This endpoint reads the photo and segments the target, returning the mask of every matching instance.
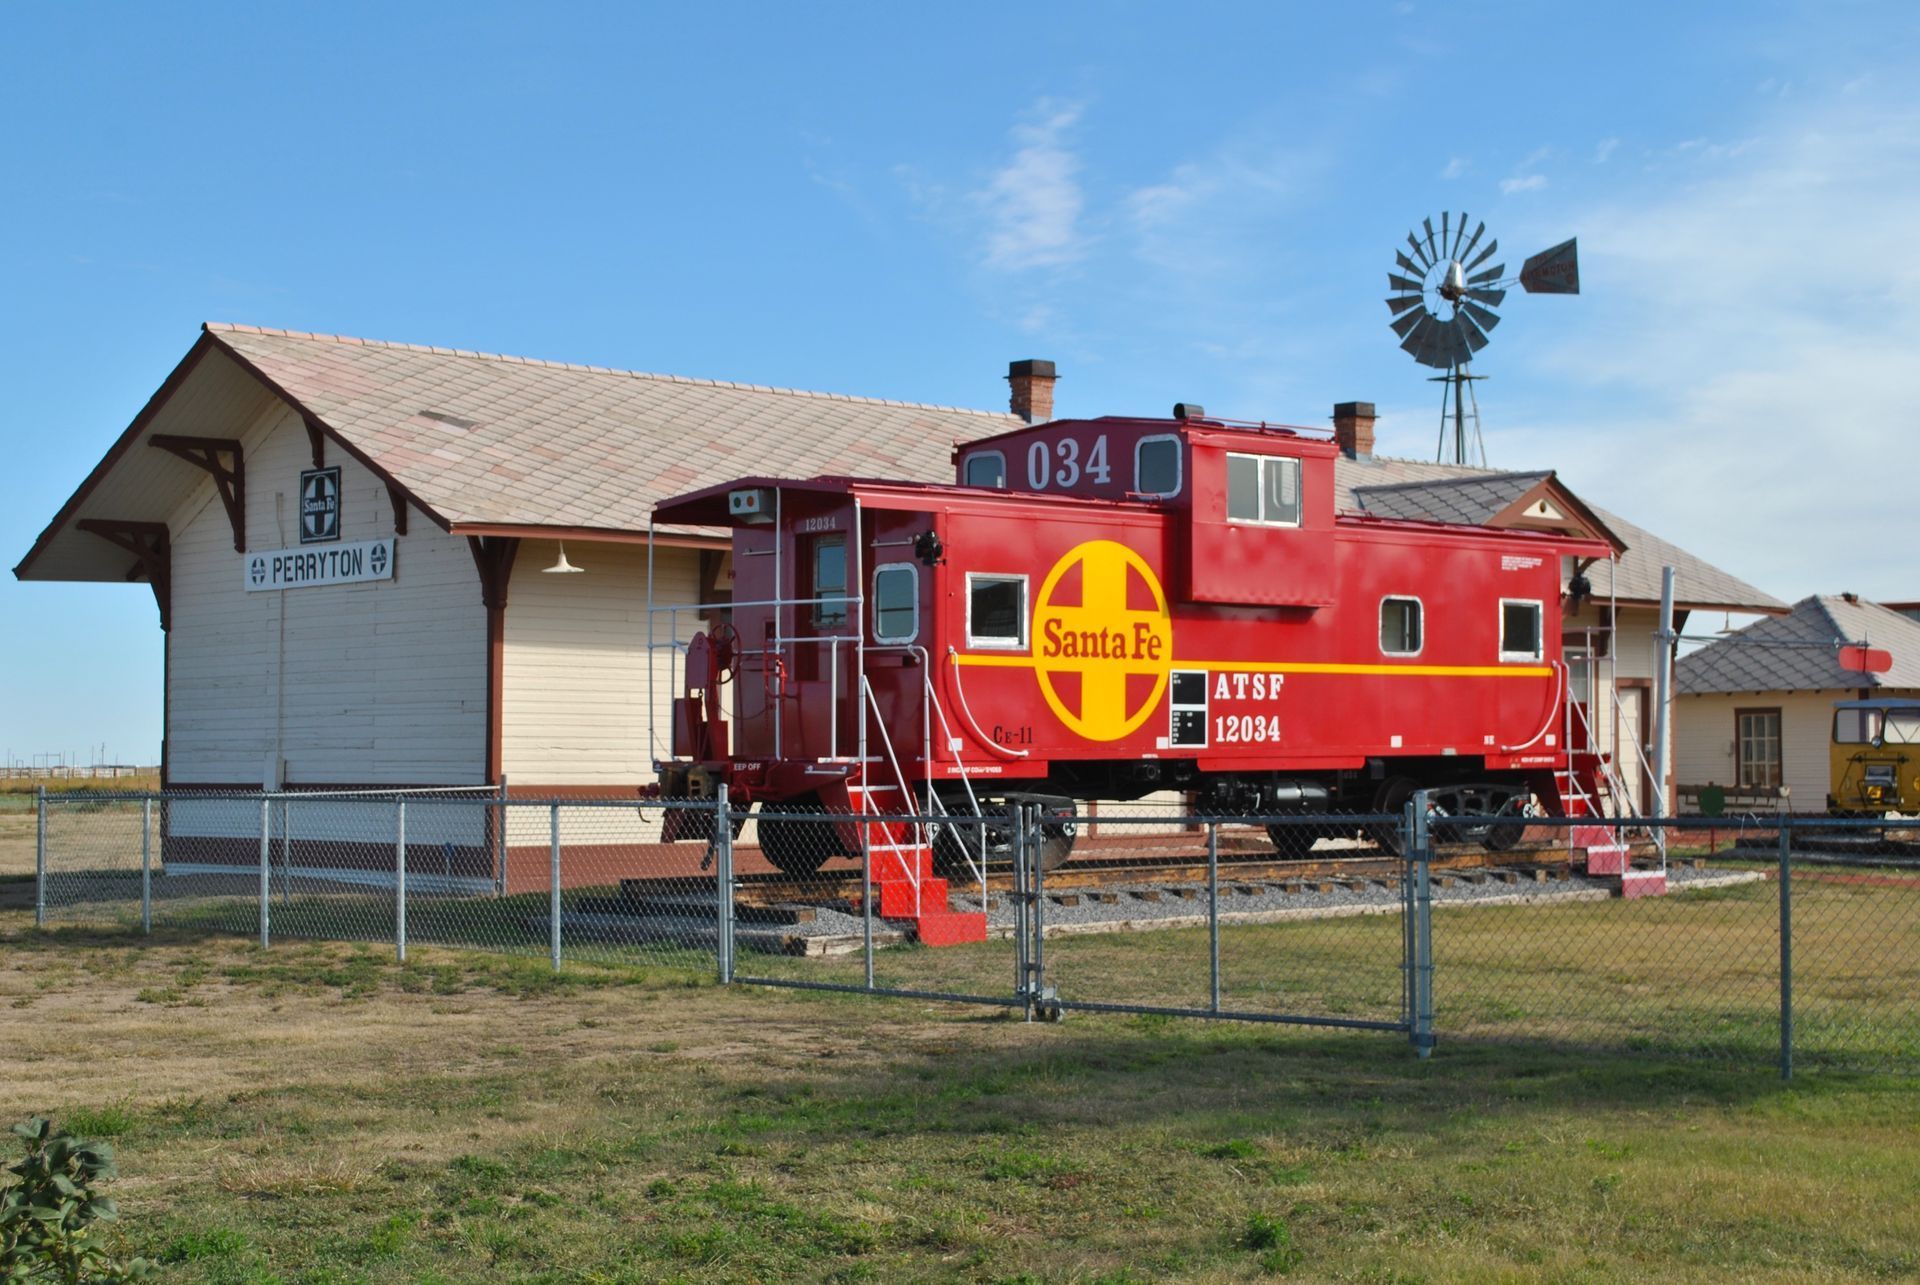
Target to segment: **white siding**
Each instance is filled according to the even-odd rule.
[[[243,555],[234,552],[228,518],[209,481],[170,520],[173,552],[167,734],[170,778],[174,783],[258,784],[268,775],[277,748],[289,783],[474,784],[484,778],[486,686],[485,617],[475,569],[464,541],[445,534],[416,509],[398,546],[393,580],[248,593],[242,586]],[[297,414],[278,402],[244,433],[247,544],[255,552],[296,546],[298,473],[311,465],[309,438]],[[355,541],[391,535],[394,521],[385,484],[330,443],[326,463],[342,466],[342,540]]]
[[[1854,689],[1817,692],[1774,692],[1678,696],[1675,701],[1677,773],[1680,784],[1733,784],[1735,776],[1735,750],[1736,710],[1779,708],[1782,714],[1782,753],[1783,783],[1790,787],[1789,806],[1796,812],[1824,812],[1829,788],[1831,723],[1834,701],[1858,697]]]
[[[655,709],[649,709],[647,554],[646,545],[570,543],[568,560],[584,570],[582,575],[545,575],[559,551],[553,542],[526,540],[518,552],[510,584],[504,636],[503,769],[514,790],[537,786],[634,785],[654,780],[653,761],[669,752],[668,702],[674,693],[675,671],[670,653],[663,648],[653,657]],[[693,550],[663,546],[656,550],[657,605],[690,605],[698,600],[699,553]],[[682,611],[676,631],[683,642],[703,626],[694,611]],[[656,642],[668,641],[668,616],[661,612],[655,623]]]
[[[1635,749],[1633,725],[1638,698],[1626,690],[1630,680],[1653,680],[1656,648],[1653,637],[1658,621],[1657,609],[1624,607],[1618,612],[1617,627],[1610,642],[1614,655],[1597,657],[1594,664],[1594,698],[1592,704],[1597,744],[1603,752],[1614,754],[1614,765],[1638,809],[1642,795],[1641,752]],[[1586,629],[1592,628],[1599,637],[1604,602],[1590,602],[1563,622],[1563,646],[1578,647],[1587,645]],[[1650,690],[1646,702],[1648,724],[1654,720],[1655,713]],[[1616,677],[1620,682],[1625,701],[1616,698],[1611,687]],[[1669,751],[1671,756],[1672,731],[1669,727]]]

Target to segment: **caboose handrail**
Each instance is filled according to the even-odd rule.
[[[909,797],[906,778],[896,755],[884,719],[880,718],[877,698],[864,672],[860,677],[862,693],[862,715],[863,723],[870,712],[880,732],[887,761],[893,770],[895,781],[902,793],[903,805]],[[921,912],[921,869],[918,859],[911,862],[899,861],[893,863],[908,870],[908,877],[914,888],[914,902],[916,918]],[[868,814],[871,792],[863,789],[861,806],[863,846],[869,841],[868,822],[864,819]],[[924,829],[916,821],[912,826],[917,832]]]

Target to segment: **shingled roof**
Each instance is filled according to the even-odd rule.
[[[1840,596],[1813,596],[1794,604],[1789,614],[1762,620],[1679,659],[1675,668],[1676,689],[1683,694],[1784,691],[1829,691],[1867,688],[1897,690],[1920,689],[1920,623],[1872,602]],[[1861,643],[1890,652],[1893,666],[1884,674],[1866,674],[1841,668],[1837,651],[1841,645]]]
[[[876,476],[950,476],[952,443],[1021,424],[1009,414],[538,361],[481,353],[211,324],[206,330],[292,400],[359,447],[422,502],[453,524],[497,524],[645,530],[655,501],[752,472],[797,476],[854,472]]]
[[[1341,511],[1479,525],[1554,474],[1541,472],[1513,472],[1373,455],[1356,458],[1344,455],[1336,458],[1336,503]],[[1760,612],[1786,612],[1787,603],[1597,505],[1587,507],[1627,547],[1612,568],[1613,583],[1609,585],[1605,567],[1590,573],[1601,599],[1611,594],[1624,602],[1659,602],[1662,569],[1667,564],[1676,567],[1676,603],[1684,609],[1718,609]]]

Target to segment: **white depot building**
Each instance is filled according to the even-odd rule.
[[[719,532],[648,529],[656,501],[746,474],[837,474],[951,481],[953,445],[1051,417],[1053,365],[1014,363],[1012,413],[976,411],[605,369],[401,344],[212,323],[14,569],[22,580],[147,582],[156,598],[166,647],[163,775],[168,788],[238,790],[490,785],[516,796],[633,796],[651,780],[659,744],[648,702],[648,553],[661,603],[726,604],[730,586],[729,546]],[[1593,597],[1570,600],[1569,645],[1581,651],[1576,693],[1625,770],[1644,758],[1660,567],[1677,566],[1680,608],[1780,613],[1785,604],[1613,515],[1589,508],[1551,473],[1504,473],[1374,456],[1372,405],[1346,402],[1335,417],[1342,508],[1488,526],[1575,522],[1610,531],[1626,549],[1615,565],[1589,570]],[[1644,793],[1646,782],[1630,770],[1622,793]],[[586,574],[544,574],[560,563],[563,558]]]

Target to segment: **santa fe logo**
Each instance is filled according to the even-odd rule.
[[[1138,729],[1160,704],[1172,668],[1173,640],[1169,610],[1162,587],[1146,561],[1132,549],[1113,541],[1094,540],[1071,549],[1051,570],[1036,595],[1033,623],[1034,667],[1044,699],[1064,724],[1084,738],[1099,741],[1117,741]]]

